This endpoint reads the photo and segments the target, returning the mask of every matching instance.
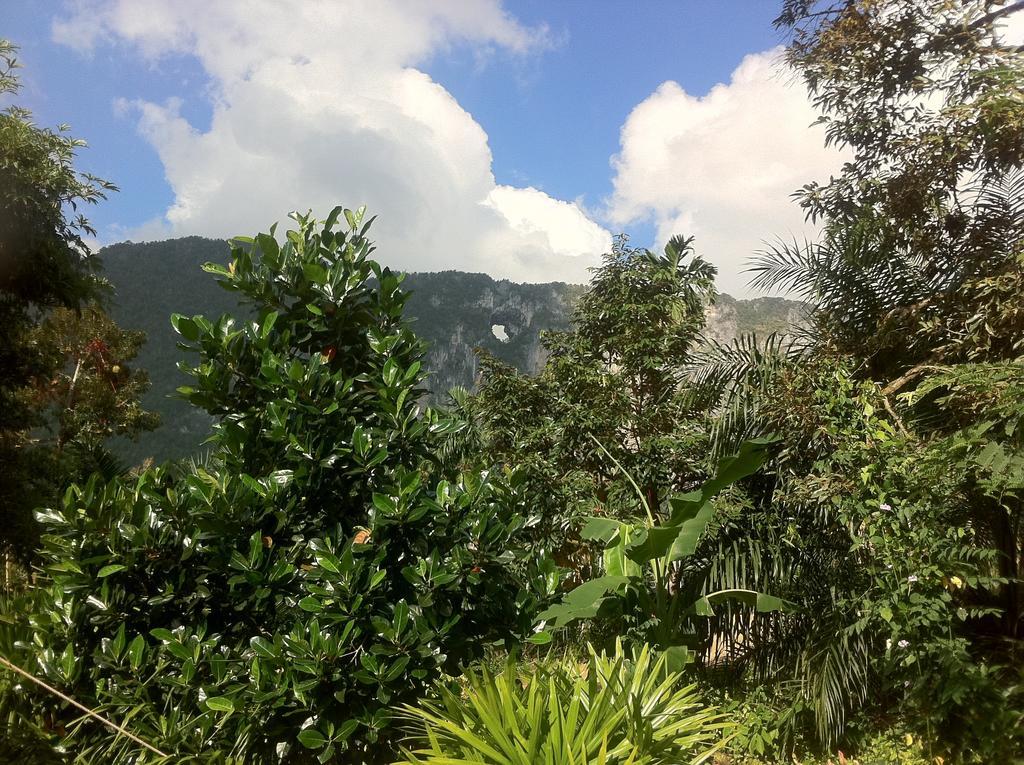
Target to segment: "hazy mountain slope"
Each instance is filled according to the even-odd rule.
[[[186,355],[176,347],[177,338],[168,321],[172,313],[213,317],[239,311],[234,295],[220,288],[214,278],[200,269],[204,261],[225,262],[228,251],[225,241],[189,237],[151,243],[123,243],[104,248],[101,254],[106,273],[116,292],[111,312],[123,327],[147,331],[148,340],[135,363],[149,371],[153,386],[143,401],[147,407],[161,412],[164,423],[156,432],[144,435],[138,443],[119,444],[119,451],[134,462],[149,456],[159,460],[193,454],[209,430],[210,418],[174,397],[175,389],[189,381],[175,366]],[[584,287],[562,283],[518,284],[480,274],[451,271],[408,275],[404,286],[412,292],[407,308],[417,333],[429,343],[425,366],[430,372],[428,386],[436,398],[455,385],[472,387],[478,370],[474,348],[483,348],[527,373],[537,371],[545,361],[539,333],[546,329],[567,329],[573,304]],[[784,330],[788,323],[799,319],[800,304],[777,298],[742,301],[724,295],[709,311],[708,335],[724,342],[743,332],[755,331],[760,335]]]
[[[722,343],[726,343],[745,333],[753,333],[761,338],[773,333],[786,334],[793,326],[803,324],[805,317],[806,307],[804,303],[777,297],[768,297],[740,300],[734,298],[727,294],[720,294],[716,303],[707,311],[707,325],[704,334],[708,337]]]
[[[220,288],[213,276],[200,270],[202,263],[210,261],[225,262],[229,248],[225,242],[195,236],[145,244],[123,243],[103,248],[100,255],[108,279],[114,287],[113,316],[122,327],[145,330],[148,339],[134,363],[149,372],[152,387],[143,400],[145,407],[161,412],[163,423],[158,430],[141,436],[138,443],[120,443],[118,450],[133,462],[149,457],[160,460],[191,455],[209,432],[210,417],[175,397],[176,388],[188,383],[188,378],[177,369],[177,363],[187,357],[177,346],[178,336],[170,326],[171,313],[215,315],[237,312],[236,296]]]

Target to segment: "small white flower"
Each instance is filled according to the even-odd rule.
[[[910,575],[907,580],[909,583],[913,583],[918,581],[918,576],[916,575]]]
[[[891,511],[892,509],[891,505],[887,503],[881,503],[879,506],[880,509],[887,512]]]
[[[910,645],[908,640],[903,639],[899,641],[898,640],[897,646],[902,649],[906,648]]]
[[[886,642],[886,649],[887,651],[891,650],[892,644],[892,643],[891,639],[887,639]]]

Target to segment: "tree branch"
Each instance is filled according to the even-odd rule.
[[[885,408],[892,418],[900,432],[905,437],[909,437],[909,433],[902,420],[891,405],[888,396],[883,395],[882,400]]]
[[[972,31],[988,25],[1005,16],[1024,10],[1024,0],[1017,0],[1016,2],[988,13],[968,25],[968,30]]]
[[[882,389],[882,396],[888,396],[899,390],[912,380],[918,377],[925,372],[931,369],[938,369],[932,364],[926,364],[922,363],[913,367],[901,376],[892,381]]]

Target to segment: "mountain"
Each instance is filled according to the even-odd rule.
[[[727,343],[743,334],[754,333],[759,339],[773,333],[783,335],[788,333],[795,327],[805,323],[807,307],[805,303],[777,297],[765,297],[749,299],[736,299],[727,294],[721,293],[715,304],[709,307],[706,318],[707,322],[703,335],[720,343]]]
[[[210,417],[174,397],[176,388],[189,382],[175,365],[187,355],[176,346],[178,338],[168,320],[172,313],[213,316],[239,311],[235,295],[220,288],[213,276],[200,270],[203,262],[226,262],[229,248],[225,242],[196,236],[149,243],[122,243],[105,247],[99,254],[115,294],[110,311],[122,327],[145,330],[148,340],[134,363],[149,371],[152,387],[143,400],[145,407],[161,412],[164,425],[134,442],[117,443],[116,450],[133,463],[149,457],[159,460],[193,455],[209,431]],[[409,273],[403,285],[412,293],[406,308],[417,333],[429,343],[424,365],[431,373],[427,383],[434,400],[443,400],[444,392],[457,385],[473,387],[477,371],[476,348],[482,348],[525,372],[538,372],[545,358],[540,342],[541,330],[567,330],[573,305],[585,287],[556,282],[545,284],[519,284],[472,272]],[[739,300],[723,294],[709,310],[707,335],[723,343],[750,330],[760,335],[782,331],[799,320],[802,304],[778,298]]]

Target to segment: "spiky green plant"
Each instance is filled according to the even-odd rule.
[[[682,685],[678,674],[667,671],[667,656],[654,654],[648,645],[629,653],[618,640],[613,654],[599,653],[591,647],[589,661],[581,666],[570,658],[526,672],[512,661],[496,676],[485,670],[467,673],[464,693],[442,687],[439,698],[404,708],[412,730],[413,749],[405,749],[400,765],[463,765],[468,763],[514,765],[651,765],[707,762],[723,745],[732,726],[716,708],[703,706],[694,685]]]

